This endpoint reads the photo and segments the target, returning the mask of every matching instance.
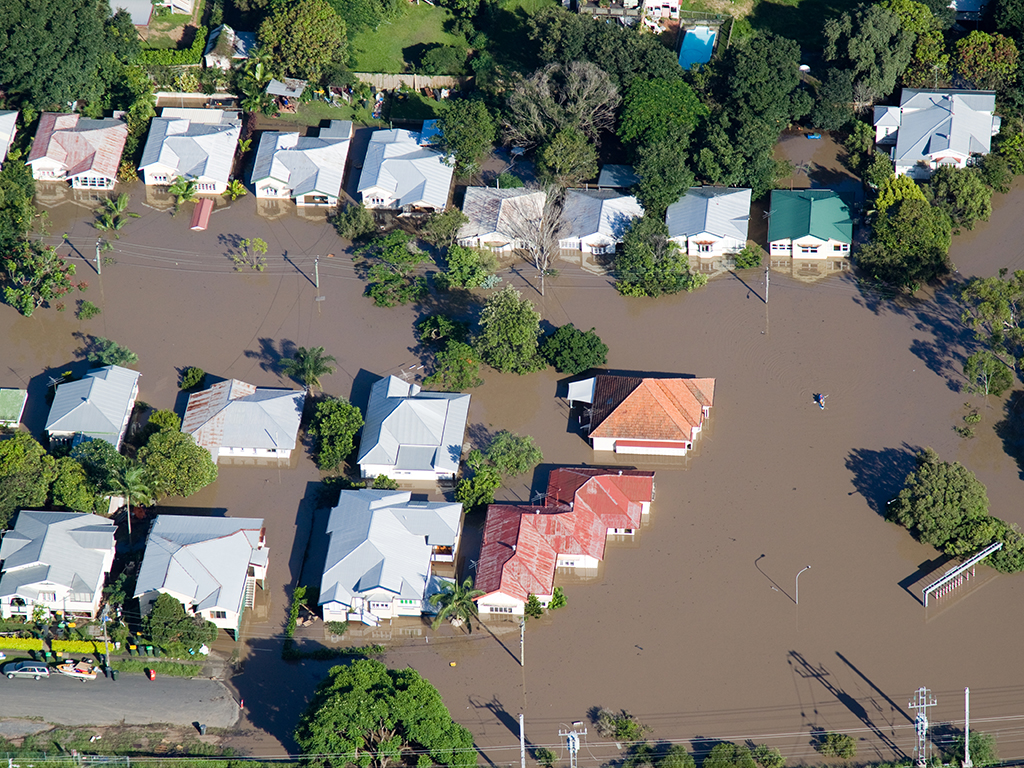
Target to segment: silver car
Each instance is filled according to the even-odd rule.
[[[50,673],[49,669],[44,663],[32,661],[22,661],[9,664],[3,667],[3,672],[10,680],[16,677],[31,678],[38,680],[45,677],[49,677]]]

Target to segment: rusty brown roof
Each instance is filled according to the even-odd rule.
[[[46,156],[60,163],[65,169],[67,177],[91,171],[110,178],[116,177],[127,135],[127,126],[123,121],[115,119],[82,119],[79,114],[56,113],[43,113],[28,160],[29,164]]]
[[[650,440],[691,440],[693,428],[700,427],[703,421],[703,408],[713,406],[714,379],[673,378],[643,378],[602,375],[596,377],[590,437],[602,437]]]

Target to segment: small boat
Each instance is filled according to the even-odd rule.
[[[78,662],[72,661],[56,666],[57,671],[64,675],[78,679],[83,681],[88,680],[95,680],[98,675],[97,670],[91,662],[84,660]]]

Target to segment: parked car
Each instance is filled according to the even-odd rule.
[[[49,677],[50,672],[47,666],[41,662],[31,661],[21,661],[8,664],[3,667],[3,673],[10,679],[17,677],[32,678],[36,680],[45,677]]]

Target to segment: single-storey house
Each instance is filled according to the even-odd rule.
[[[16,135],[17,131],[16,123],[19,112],[14,110],[0,110],[0,167],[2,167],[5,160]]]
[[[199,194],[222,194],[230,181],[234,158],[241,130],[240,113],[214,109],[164,108],[160,117],[152,120],[139,169],[146,185],[170,185],[179,177],[196,181]]]
[[[73,188],[113,189],[116,177],[127,136],[127,124],[119,119],[87,119],[78,114],[44,112],[40,118],[39,125],[27,162],[36,180],[69,180]]]
[[[462,210],[469,221],[460,228],[456,240],[464,247],[480,248],[503,253],[525,248],[524,237],[532,230],[530,222],[539,220],[543,216],[545,193],[522,188],[514,189],[499,189],[487,187],[471,186],[467,187]]]
[[[492,504],[487,510],[481,549],[476,569],[474,587],[485,593],[475,599],[480,615],[523,615],[525,604],[530,594],[535,595],[544,605],[552,598],[558,553],[550,541],[533,525],[523,519],[551,512],[551,508]]]
[[[264,132],[260,138],[251,178],[257,198],[291,198],[298,206],[336,206],[341,192],[352,132],[352,121],[331,120],[328,127],[320,129],[318,137],[303,136],[298,133]]]
[[[229,379],[190,395],[180,430],[191,435],[199,445],[207,449],[215,462],[222,458],[245,457],[288,459],[296,444],[306,393],[302,391],[271,388],[260,388],[242,381]]]
[[[677,201],[669,206],[666,212],[666,222],[670,239],[678,244],[687,255],[703,258],[713,258],[742,251],[746,245],[750,215],[751,189],[707,186],[691,188]]]
[[[601,520],[609,535],[633,535],[643,521],[647,519],[654,496],[654,472],[638,470],[623,470],[588,467],[561,467],[552,471],[549,477],[545,505],[590,510]]]
[[[564,225],[560,234],[559,247],[568,250],[575,250],[593,254],[614,253],[633,221],[643,215],[643,210],[634,196],[624,196],[612,191],[593,191],[570,189],[565,192],[562,215]]]
[[[16,428],[20,424],[27,398],[27,390],[7,388],[0,388],[0,426]]]
[[[768,235],[770,257],[789,256],[804,259],[823,259],[830,256],[848,256],[852,242],[853,224],[848,206],[835,191],[807,189],[803,190],[773,190],[771,194]]]
[[[369,478],[384,475],[396,480],[429,481],[453,478],[459,468],[471,396],[459,393],[425,392],[417,385],[395,376],[388,376],[372,386],[358,454],[358,462],[362,477]]]
[[[443,581],[432,574],[432,562],[453,562],[461,534],[463,511],[459,503],[413,501],[409,492],[362,489],[341,492],[338,505],[332,510],[327,524],[328,550],[321,582],[319,600],[325,621],[357,621],[373,626],[397,616],[415,616],[431,612],[428,598],[442,587]]]
[[[262,588],[266,578],[269,554],[263,518],[202,517],[189,515],[158,515],[150,529],[134,595],[138,599],[142,614],[147,615],[161,593],[169,594],[182,603],[188,613],[201,616],[222,629],[237,633],[244,609],[253,607],[256,587]]]
[[[431,136],[402,129],[376,130],[371,136],[359,181],[358,192],[364,205],[368,208],[426,212],[441,211],[447,206],[453,175],[453,167],[447,164],[442,153],[430,147]]]
[[[112,365],[88,371],[82,379],[58,384],[45,427],[51,441],[71,441],[72,445],[91,439],[102,439],[120,449],[138,394],[139,372]]]
[[[250,53],[256,46],[256,35],[252,32],[237,31],[225,24],[221,24],[210,32],[206,48],[204,52],[204,60],[207,68],[218,68],[224,70],[230,70],[235,63],[248,59]]]
[[[944,165],[962,168],[990,151],[992,138],[999,133],[1001,118],[995,114],[995,91],[945,89],[929,90],[903,88],[899,106],[875,106],[874,111],[874,124],[876,131],[876,142],[880,147],[891,150],[896,175],[906,174],[918,180],[928,179],[934,170]]]
[[[0,617],[7,618],[16,615],[30,618],[36,605],[52,613],[62,612],[95,618],[100,604],[104,582],[111,568],[115,552],[115,523],[97,515],[68,512],[21,510],[12,530],[6,532],[0,542]]]
[[[589,421],[582,422],[594,450],[630,454],[684,456],[693,445],[713,404],[715,380],[710,378],[647,378],[603,374],[570,385],[569,400],[591,404]]]

